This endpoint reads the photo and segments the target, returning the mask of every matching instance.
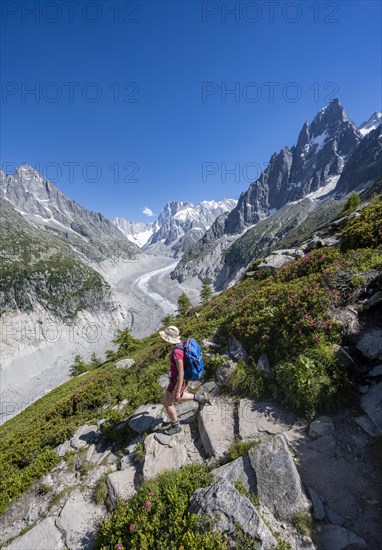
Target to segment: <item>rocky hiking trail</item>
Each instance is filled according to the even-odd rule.
[[[208,463],[213,467],[214,481],[210,487],[198,489],[191,498],[189,511],[198,514],[218,515],[218,528],[234,540],[236,523],[256,539],[259,549],[277,548],[276,533],[294,549],[315,549],[331,550],[378,548],[382,539],[380,472],[371,460],[370,449],[381,434],[381,428],[371,408],[376,401],[374,394],[381,396],[382,382],[378,382],[382,366],[370,371],[371,388],[361,399],[364,415],[356,408],[331,417],[320,417],[309,423],[272,401],[234,398],[220,394],[218,384],[209,381],[198,388],[198,393],[208,393],[213,405],[201,407],[194,401],[179,403],[176,408],[184,431],[170,438],[162,432],[166,417],[163,406],[157,403],[142,405],[124,421],[136,435],[124,449],[111,443],[102,435],[101,426],[104,421],[82,425],[70,439],[55,449],[62,461],[27,493],[12,505],[2,517],[2,543],[7,550],[90,549],[94,547],[96,534],[101,522],[109,515],[120,499],[126,500],[133,496],[143,479],[151,479],[166,470],[178,469],[187,464]],[[255,442],[248,452],[231,462],[226,462],[228,450],[239,437],[244,442]],[[311,513],[314,521],[313,539],[298,529],[298,522]],[[94,498],[94,490],[105,479],[109,507],[102,502],[97,504]],[[237,483],[258,499],[258,506],[236,489]],[[131,368],[134,361],[122,360],[120,367]],[[158,382],[164,387],[167,381],[164,375]],[[116,408],[123,409],[127,401],[122,401]]]

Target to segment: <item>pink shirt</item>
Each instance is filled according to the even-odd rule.
[[[170,380],[176,380],[178,377],[178,369],[175,360],[183,360],[184,362],[184,350],[179,348],[175,348],[173,352],[171,353],[170,366]]]

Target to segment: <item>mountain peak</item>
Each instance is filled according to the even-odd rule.
[[[382,113],[380,112],[374,112],[372,116],[366,121],[362,123],[359,127],[360,132],[363,137],[365,136],[380,125],[382,124]]]

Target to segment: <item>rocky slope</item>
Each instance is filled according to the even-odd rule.
[[[30,223],[72,246],[79,256],[87,260],[98,261],[111,257],[120,258],[126,257],[130,258],[137,253],[137,247],[127,239],[119,229],[114,224],[99,213],[91,212],[70,199],[50,182],[42,177],[30,166],[19,166],[13,174],[6,174],[0,170],[0,198],[7,201]]]
[[[334,100],[327,108],[321,109],[311,124],[305,123],[299,135],[296,145],[290,148],[285,147],[277,154],[273,154],[267,167],[256,182],[252,183],[246,192],[241,195],[237,205],[230,213],[219,217],[199,242],[192,246],[183,256],[172,275],[178,282],[197,275],[210,278],[218,291],[227,286],[239,271],[246,268],[250,260],[280,246],[277,241],[302,222],[309,223],[314,230],[314,221],[320,219],[320,213],[326,209],[326,203],[320,204],[327,194],[335,195],[328,210],[334,217],[342,205],[335,205],[335,199],[355,189],[361,189],[375,181],[382,171],[381,161],[382,149],[380,125],[373,129],[380,118],[374,117],[372,123],[366,125],[371,130],[366,134],[361,132],[349,118],[338,100]],[[263,228],[262,223],[270,231],[267,235]],[[262,245],[265,237],[268,246]],[[270,216],[270,223],[263,223]],[[275,231],[277,225],[284,226]],[[319,213],[313,213],[318,207]]]

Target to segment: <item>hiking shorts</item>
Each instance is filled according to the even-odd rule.
[[[167,387],[167,391],[174,394],[175,396],[175,388],[177,383],[177,379],[170,379],[170,382],[168,386]],[[181,395],[182,396],[188,383],[188,380],[184,380],[180,391]]]

